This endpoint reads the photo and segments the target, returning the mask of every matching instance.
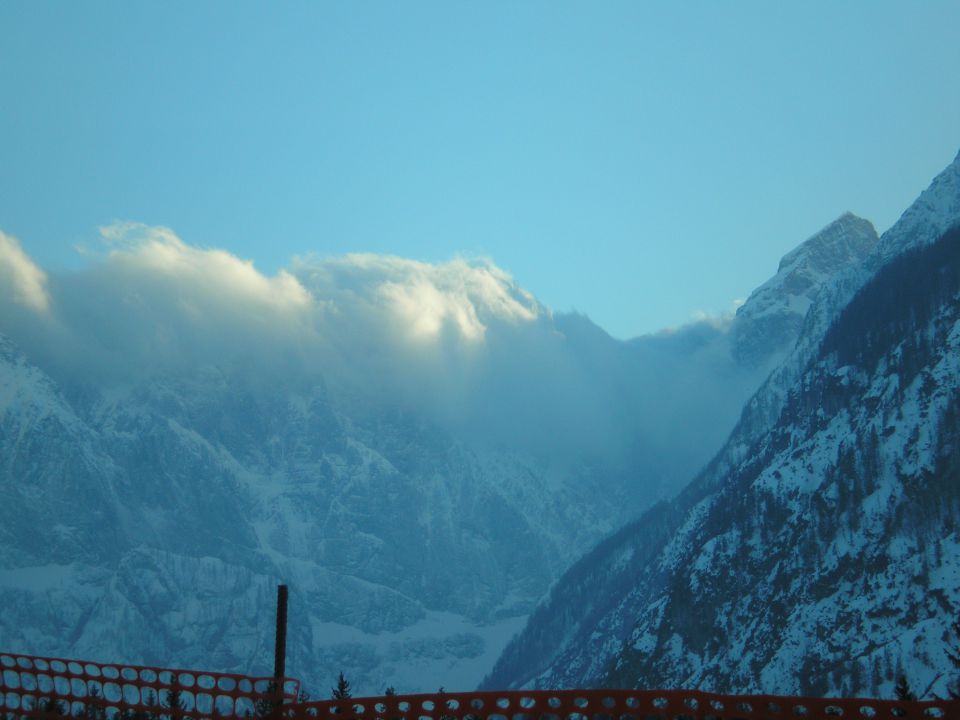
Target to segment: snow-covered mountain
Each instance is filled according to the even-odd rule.
[[[896,674],[904,672],[916,688],[944,692],[949,664],[944,653],[944,635],[960,607],[960,488],[957,449],[960,445],[960,232],[948,229],[960,223],[960,155],[882,238],[864,263],[851,265],[815,292],[793,351],[754,395],[720,453],[675,500],[661,504],[597,546],[561,578],[484,682],[488,686],[590,686],[695,687],[733,692],[890,695]]]
[[[739,308],[733,330],[736,354],[743,364],[769,362],[767,355],[772,347],[790,350],[799,334],[808,311],[821,287],[842,269],[857,268],[878,242],[877,234],[871,223],[850,213],[846,213],[812,238],[782,258],[776,275],[753,292],[746,303]]]
[[[551,314],[500,270],[487,263],[434,265],[370,256],[302,262],[270,279],[224,252],[191,248],[163,228],[108,228],[113,250],[100,264],[82,273],[47,276],[7,237],[0,234],[0,622],[0,648],[34,653],[257,672],[270,669],[275,584],[291,585],[289,669],[321,694],[342,669],[359,692],[469,687],[477,683],[556,578],[588,548],[655,501],[673,494],[710,456],[733,426],[744,402],[792,348],[811,293],[857,266],[878,239],[869,223],[845,215],[788,256],[777,275],[740,308],[738,316],[626,342],[615,341],[583,316]]]
[[[856,271],[878,242],[876,231],[869,222],[848,212],[790,251],[780,262],[777,273],[750,295],[733,317],[692,324],[681,329],[644,336],[611,348],[618,362],[594,363],[590,366],[593,373],[619,379],[618,397],[635,413],[633,418],[625,417],[623,425],[631,428],[631,448],[623,468],[630,476],[643,478],[638,484],[647,487],[655,483],[664,490],[658,497],[671,497],[705,466],[738,422],[745,401],[792,352],[812,300],[825,284]],[[576,339],[569,318],[557,318],[564,333]],[[582,343],[578,346],[596,352],[597,343]]]
[[[54,382],[5,343],[0,375],[3,421],[0,426],[4,502],[0,508],[0,589],[2,646],[31,652],[228,669],[265,670],[271,656],[273,599],[278,581],[291,584],[290,666],[318,688],[341,668],[371,692],[389,684],[416,689],[435,678],[473,684],[552,579],[598,528],[609,528],[619,513],[603,499],[586,497],[597,480],[572,468],[551,478],[544,467],[511,453],[475,450],[416,418],[399,414],[362,426],[334,410],[319,389],[310,397],[258,398],[240,395],[211,370],[194,382],[152,386],[119,397],[98,397],[88,406],[65,397]]]

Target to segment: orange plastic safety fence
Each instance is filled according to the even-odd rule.
[[[729,696],[697,691],[566,690],[552,691],[478,692],[391,696],[286,705],[281,709],[286,720],[460,720],[486,719],[503,720],[579,720],[586,717],[601,720],[674,720],[682,718],[694,720],[805,720],[931,718],[960,720],[960,703],[942,701],[906,703],[868,699],[824,699],[770,696]]]
[[[67,714],[79,713],[86,707],[100,707],[110,716],[122,711],[162,713],[168,704],[171,691],[178,695],[183,711],[178,715],[241,717],[253,712],[257,699],[269,694],[274,679],[269,677],[252,677],[236,674],[152,667],[31,656],[0,652],[0,715],[54,715],[54,712],[37,713],[54,708]],[[281,697],[286,703],[297,699],[300,687],[299,680],[284,678]]]
[[[731,696],[694,691],[585,690],[442,693],[361,698],[339,701],[295,702],[300,688],[298,680],[285,678],[282,690],[283,705],[275,711],[278,720],[583,720],[833,720],[837,718],[886,720],[895,718],[960,720],[960,701],[904,702],[868,699],[828,699],[773,696]],[[268,695],[273,678],[221,673],[90,662],[0,653],[0,718],[61,718],[65,714],[80,714],[93,708],[109,718],[132,711],[175,720],[202,720],[215,717],[245,717],[255,712],[255,701]],[[169,708],[170,691],[178,692],[181,710]]]

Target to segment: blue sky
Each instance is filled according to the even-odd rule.
[[[69,270],[87,262],[74,246],[97,244],[97,227],[120,219],[170,227],[189,244],[227,249],[272,274],[298,255],[375,252],[437,262],[461,255],[487,255],[553,309],[583,311],[615,336],[626,337],[685,322],[698,312],[721,313],[774,272],[779,257],[846,209],[868,217],[883,231],[960,149],[960,2],[653,3],[120,2],[58,3],[7,1],[0,5],[0,229],[19,238],[25,251],[47,270]]]

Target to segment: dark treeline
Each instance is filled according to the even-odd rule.
[[[838,366],[852,365],[869,374],[876,372],[877,364],[890,348],[902,343],[901,353],[902,366],[893,368],[901,374],[901,387],[909,384],[940,338],[931,337],[927,331],[933,315],[939,308],[950,305],[960,291],[960,225],[949,230],[935,242],[903,253],[883,267],[857,294],[842,312],[825,336],[821,348],[821,356],[836,353]]]

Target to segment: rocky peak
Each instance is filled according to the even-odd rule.
[[[733,329],[734,352],[739,362],[750,365],[759,365],[789,349],[795,341],[807,312],[820,288],[839,273],[864,261],[876,245],[879,239],[875,229],[869,221],[847,212],[781,258],[776,275],[753,292],[745,303],[739,308]]]
[[[845,265],[862,261],[873,248],[879,239],[872,223],[849,212],[846,212],[782,258],[778,267],[777,277],[792,278],[803,276],[832,274]]]

